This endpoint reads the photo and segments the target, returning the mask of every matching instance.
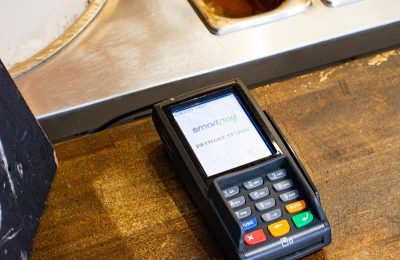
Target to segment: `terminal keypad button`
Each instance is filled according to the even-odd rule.
[[[245,234],[244,239],[245,243],[250,246],[253,246],[261,243],[266,241],[267,239],[267,238],[263,230],[261,228],[250,233]]]
[[[268,196],[269,195],[269,191],[268,187],[264,187],[264,188],[254,191],[250,193],[249,194],[249,195],[252,200],[256,200],[261,199]]]
[[[268,224],[268,229],[272,236],[275,237],[280,237],[290,232],[290,226],[287,220],[285,219],[269,225]]]
[[[248,190],[256,188],[262,185],[263,183],[263,179],[260,177],[258,177],[258,178],[247,181],[243,183],[243,186]]]
[[[253,229],[257,227],[258,223],[257,218],[255,217],[248,219],[242,222],[242,225],[245,232],[246,232]]]
[[[238,186],[235,186],[231,187],[222,191],[225,198],[229,198],[234,196],[238,194],[239,194],[239,188]]]
[[[273,188],[278,192],[286,190],[293,187],[293,183],[290,179],[286,179],[288,180],[281,181],[277,183],[275,183],[273,184]]]
[[[296,213],[302,211],[304,208],[305,210],[306,205],[304,200],[299,200],[301,201],[297,201],[290,204],[287,204],[285,207],[287,212],[290,214]]]
[[[250,207],[246,207],[244,208],[239,210],[235,212],[235,216],[236,215],[239,220],[240,218],[240,220],[245,218],[251,215],[251,211]]]
[[[251,232],[244,235],[244,241],[247,246],[254,246],[266,241],[268,235],[277,238],[284,236],[291,231],[291,225],[294,230],[310,224],[313,220],[313,214],[309,211],[301,212],[307,208],[305,201],[300,198],[300,193],[296,188],[295,183],[289,178],[285,169],[276,169],[274,171],[248,179],[239,183],[232,184],[226,188],[222,190],[222,194],[232,211],[240,221],[242,227],[245,232]],[[298,214],[296,215],[289,215],[287,214]],[[291,218],[292,224],[289,223]]]
[[[256,203],[255,206],[258,211],[264,211],[274,207],[276,203],[274,198],[270,198],[265,200],[264,200]]]
[[[296,227],[296,228],[300,228],[309,224],[313,221],[313,215],[310,211],[306,211],[301,213],[300,213],[292,217],[292,219]]]
[[[274,181],[279,180],[287,176],[287,174],[285,170],[284,169],[281,169],[277,170],[273,172],[267,174],[267,176],[270,181]]]
[[[245,204],[245,198],[243,196],[239,196],[241,197],[238,197],[228,201],[228,203],[232,209],[235,208],[239,207]]]
[[[292,190],[290,191],[289,191],[279,195],[280,200],[285,203],[286,202],[287,202],[297,199],[299,197],[299,193],[298,190]]]
[[[280,209],[277,209],[273,210],[269,212],[262,214],[262,219],[266,222],[270,222],[275,220],[281,217],[282,215],[282,213]]]

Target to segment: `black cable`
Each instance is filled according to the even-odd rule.
[[[142,112],[147,112],[145,111],[149,110],[149,112],[139,116],[135,117],[132,118],[132,121],[136,121],[137,120],[146,118],[150,116],[151,116],[151,109],[153,105],[149,105],[139,109],[127,112],[116,117],[106,122],[102,125],[101,126],[90,131],[89,130],[87,134],[90,134],[102,131],[123,120],[129,117],[139,113]]]

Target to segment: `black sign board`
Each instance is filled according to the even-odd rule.
[[[53,148],[14,83],[6,69],[0,60],[0,259],[27,259],[32,246],[32,242],[38,226],[39,222],[57,166]]]

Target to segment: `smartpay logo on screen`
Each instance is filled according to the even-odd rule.
[[[242,106],[234,94],[228,94],[178,111],[174,111],[173,115],[194,153],[208,177],[225,171],[271,155],[271,152],[260,134]]]
[[[193,133],[197,133],[201,131],[208,130],[206,129],[212,128],[218,126],[222,126],[228,123],[233,123],[237,121],[237,117],[236,114],[232,114],[232,115],[206,123],[192,129]]]

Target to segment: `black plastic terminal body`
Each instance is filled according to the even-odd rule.
[[[168,155],[179,172],[183,181],[192,197],[219,241],[227,256],[233,259],[296,259],[317,251],[331,242],[331,233],[330,226],[322,207],[318,192],[306,171],[291,147],[269,114],[263,112],[242,82],[238,79],[196,90],[154,105],[152,115],[154,124],[165,146]],[[261,161],[222,173],[213,178],[206,178],[193,152],[181,132],[178,131],[169,111],[171,106],[196,98],[214,93],[228,88],[232,89],[239,95],[253,119],[276,151],[270,156]],[[267,242],[254,246],[249,246],[244,243],[245,232],[241,223],[231,209],[223,195],[222,191],[231,186],[256,177],[265,177],[267,173],[277,169],[285,169],[301,196],[306,201],[307,207],[314,216],[313,222],[306,227],[297,230],[289,220],[292,231],[284,238],[291,241],[291,245],[283,245],[279,238],[269,237]],[[285,211],[283,217],[289,217]]]

